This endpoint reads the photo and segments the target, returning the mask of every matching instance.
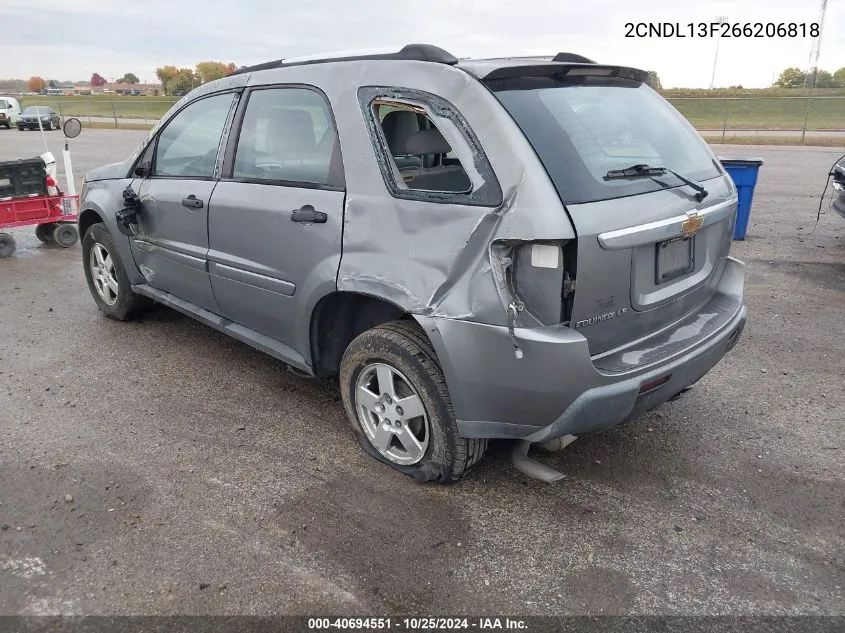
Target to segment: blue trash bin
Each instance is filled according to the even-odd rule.
[[[759,169],[763,162],[762,158],[727,158],[719,157],[720,162],[733,180],[738,190],[738,203],[733,240],[745,240],[750,215],[754,191],[757,180]]]

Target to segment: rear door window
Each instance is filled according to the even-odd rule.
[[[342,169],[337,135],[329,107],[324,97],[317,90],[301,87],[279,87],[253,90],[250,94],[240,131],[234,160],[232,178],[269,184],[303,184],[333,186],[343,186]]]

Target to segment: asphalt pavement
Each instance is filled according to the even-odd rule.
[[[814,230],[817,203],[836,149],[730,146],[716,151],[764,158],[747,242],[736,242],[732,253],[748,264],[746,290],[750,318],[739,345],[683,399],[663,406],[629,425],[577,442],[558,454],[536,451],[539,459],[569,475],[551,487],[529,479],[510,466],[507,442],[494,442],[480,468],[455,486],[419,485],[366,457],[357,446],[334,385],[300,378],[276,361],[169,309],[157,308],[135,323],[115,323],[100,315],[85,285],[79,248],[40,245],[30,228],[14,230],[20,250],[0,263],[0,614],[487,614],[844,614],[845,587],[845,220],[827,210]],[[87,129],[71,145],[78,181],[86,169],[127,156],[146,133]],[[0,131],[0,160],[41,154],[40,134]],[[62,133],[54,131],[48,141],[61,166]]]

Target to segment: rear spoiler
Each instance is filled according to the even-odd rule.
[[[621,78],[642,82],[646,82],[649,72],[634,68],[621,66],[581,63],[563,63],[550,61],[525,65],[504,66],[497,68],[480,78],[484,81],[525,77],[575,77],[579,76]]]

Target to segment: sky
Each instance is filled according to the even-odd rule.
[[[702,3],[664,0],[430,0],[424,3],[378,0],[355,3],[341,0],[69,0],[3,0],[3,18],[0,22],[0,59],[5,60],[0,74],[3,78],[28,78],[33,75],[62,80],[88,80],[94,71],[111,80],[131,71],[143,81],[155,81],[155,68],[166,64],[193,67],[197,62],[211,60],[247,65],[275,59],[326,52],[395,47],[418,42],[435,44],[460,57],[553,54],[560,51],[579,53],[602,63],[620,64],[657,71],[664,87],[709,87],[717,45],[717,37],[689,37],[687,23],[714,22],[725,15],[730,23],[814,23],[818,19],[821,0],[710,0]],[[812,40],[808,38],[720,38],[714,86],[766,87],[780,71],[789,66],[808,67]],[[832,71],[845,65],[845,0],[829,0],[818,67]],[[626,23],[665,23],[679,24],[688,37],[626,38]]]

